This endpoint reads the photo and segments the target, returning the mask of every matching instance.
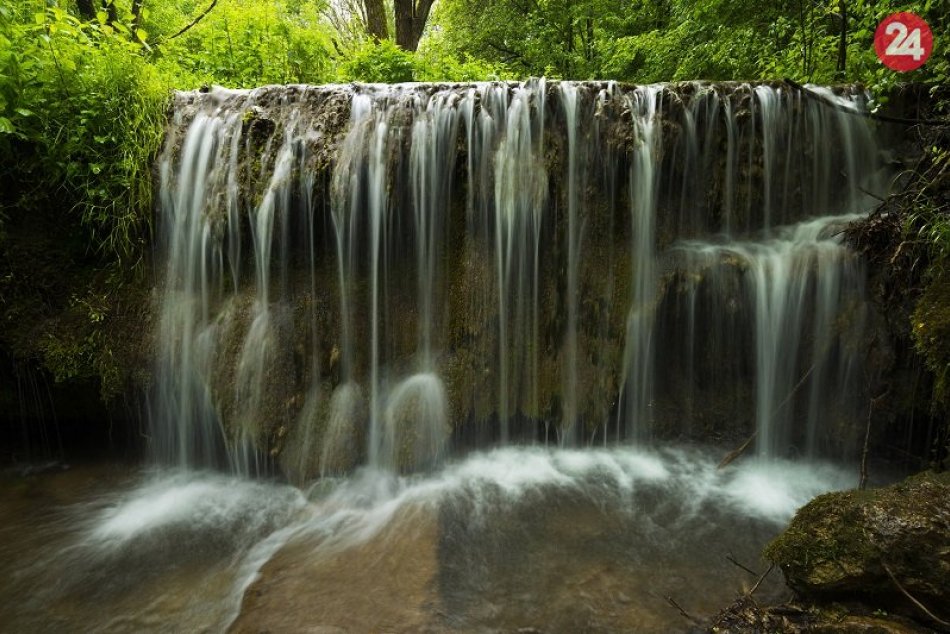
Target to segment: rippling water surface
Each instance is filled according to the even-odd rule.
[[[744,459],[717,471],[718,455],[698,449],[552,451],[539,448],[509,448],[474,454],[429,474],[401,477],[367,468],[344,479],[322,480],[307,489],[204,472],[143,470],[105,464],[4,479],[0,497],[0,621],[8,631],[52,632],[73,631],[439,631],[503,632],[529,628],[545,631],[684,631],[690,625],[667,600],[670,596],[690,614],[705,616],[717,611],[756,579],[728,561],[728,555],[757,571],[767,568],[758,555],[763,545],[783,528],[796,509],[818,493],[855,485],[853,476],[827,464]],[[777,572],[759,592],[772,597],[783,591]]]

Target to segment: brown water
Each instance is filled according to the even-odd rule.
[[[827,465],[749,462],[718,472],[712,454],[682,450],[639,452],[628,448],[599,451],[500,450],[471,456],[434,473],[407,478],[367,470],[337,481],[321,481],[305,492],[283,484],[248,481],[218,474],[144,470],[109,464],[82,466],[24,477],[9,473],[0,480],[0,630],[15,632],[235,631],[240,632],[663,632],[688,630],[691,624],[668,601],[669,596],[696,618],[713,614],[756,580],[726,559],[729,555],[755,570],[766,570],[757,553],[781,529],[795,508],[819,491],[851,485],[850,478]],[[756,593],[761,599],[778,598],[784,590],[777,572]]]

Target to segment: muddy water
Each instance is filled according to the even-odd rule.
[[[727,555],[758,571],[766,568],[757,553],[782,528],[796,508],[819,492],[854,485],[852,476],[828,465],[747,460],[717,472],[716,454],[696,449],[572,451],[514,448],[475,454],[431,474],[403,477],[368,469],[341,480],[324,480],[304,490],[277,483],[243,480],[212,473],[144,470],[110,465],[79,467],[27,477],[5,475],[0,492],[0,630],[23,632],[101,631],[372,632],[664,632],[689,630],[690,624],[668,601],[668,596],[698,618],[713,613],[754,582],[754,576],[729,563]],[[763,598],[777,598],[783,590],[776,573],[756,593]]]

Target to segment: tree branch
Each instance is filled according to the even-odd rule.
[[[752,588],[749,591],[746,596],[750,598],[757,590],[766,577],[770,574],[774,567],[773,563],[759,578]]]
[[[212,0],[208,7],[191,22],[177,32],[170,36],[163,39],[163,41],[166,41],[177,38],[192,28],[206,16],[216,5],[218,0]]]
[[[77,0],[76,4],[79,13],[82,18],[88,21],[94,20],[96,17],[96,11],[92,0]]]
[[[908,599],[931,619],[936,622],[945,627],[950,627],[950,622],[943,620],[936,616],[929,610],[918,600],[914,597],[902,586],[888,566],[882,562],[883,567],[893,582],[897,587]]]
[[[507,56],[510,61],[518,61],[527,66],[527,62],[525,56],[521,53],[502,45],[489,40],[487,40],[486,45]]]
[[[733,557],[727,554],[726,559],[741,569],[750,574],[757,577],[760,575],[756,572],[745,566],[738,561]]]
[[[137,29],[141,26],[141,16],[144,3],[144,0],[132,0],[131,8],[132,18],[132,28],[134,32]]]
[[[671,597],[673,596],[667,596],[667,600],[669,604],[675,608],[682,616],[693,624],[697,626],[702,626],[702,622],[689,614]]]

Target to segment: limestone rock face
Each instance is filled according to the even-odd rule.
[[[924,472],[889,487],[871,491],[852,491],[826,494],[815,499],[799,511],[786,532],[767,547],[766,556],[782,568],[789,586],[804,599],[821,600],[842,598],[855,599],[920,618],[925,615],[901,593],[900,586],[941,618],[946,618],[950,601],[950,473]]]

